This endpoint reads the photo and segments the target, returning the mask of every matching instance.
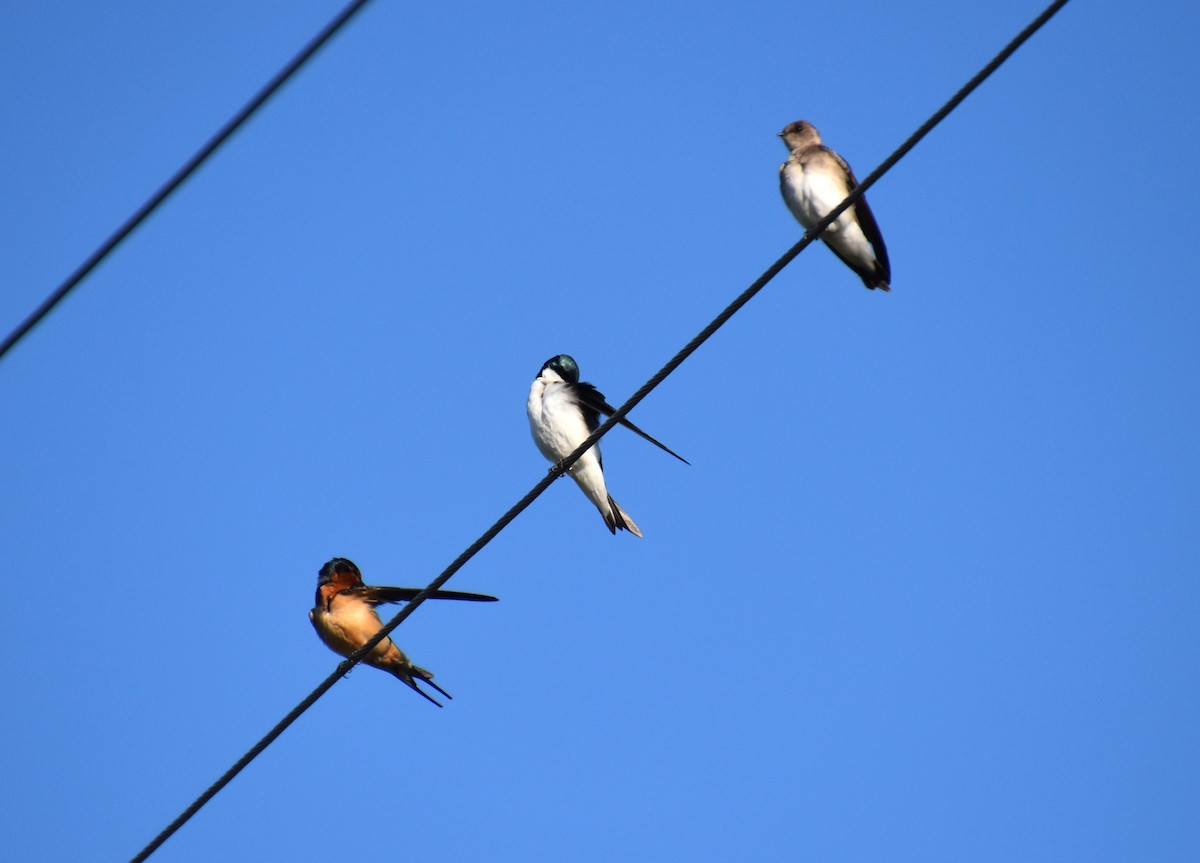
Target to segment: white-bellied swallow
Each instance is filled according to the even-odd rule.
[[[347,658],[384,627],[375,609],[378,604],[412,600],[422,589],[364,585],[359,568],[346,558],[333,558],[319,570],[314,608],[309,612],[310,619],[321,640],[337,654]],[[448,698],[453,697],[434,682],[432,673],[413,664],[389,637],[384,637],[361,662],[390,673],[437,706],[443,706],[416,685],[417,677]],[[429,598],[474,601],[496,601],[495,597],[480,594],[451,591],[434,591]]]
[[[600,415],[611,415],[616,411],[593,385],[579,380],[579,367],[572,357],[562,354],[545,362],[530,389],[527,404],[527,410],[532,436],[539,450],[552,463],[559,463],[578,447],[601,424]],[[584,453],[568,472],[584,493],[598,509],[611,533],[624,528],[640,538],[644,534],[607,491],[599,445],[597,443]],[[626,419],[620,419],[620,423],[686,464],[686,460]]]
[[[819,133],[811,123],[801,120],[787,125],[780,134],[791,153],[780,169],[780,182],[783,198],[794,216],[806,230],[810,229],[843,200],[858,184],[850,167],[838,153],[823,144]],[[887,250],[877,223],[864,195],[845,211],[821,233],[821,238],[836,255],[860,277],[867,288],[890,291],[890,267]]]

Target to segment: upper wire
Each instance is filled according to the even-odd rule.
[[[332,687],[497,535],[709,338],[760,291],[789,263],[809,245],[845,210],[857,200],[1065,5],[1070,0],[1055,0],[1017,35],[987,64],[857,186],[838,206],[833,209],[676,354],[568,456],[551,468],[549,472],[362,646],[339,664],[336,669],[150,843],[131,863],[141,863]]]
[[[352,0],[178,170],[122,224],[33,311],[0,344],[0,360],[91,272],[103,260],[112,252],[199,167],[297,71],[370,0]]]

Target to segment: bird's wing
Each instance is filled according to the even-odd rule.
[[[419,594],[423,588],[391,587],[382,586],[363,586],[346,591],[372,604],[391,603],[411,600]],[[497,597],[475,593],[439,590],[432,593],[429,598],[466,601],[485,602],[497,601]]]
[[[864,195],[858,199],[853,208],[857,216],[859,224],[867,240],[871,243],[886,279],[890,278],[890,264],[886,247],[883,240],[881,231],[869,206]],[[859,185],[852,169],[840,154],[828,148],[823,146],[824,151],[831,155],[844,172],[847,179],[847,195]]]
[[[574,384],[573,392],[585,415],[590,432],[599,426],[598,414],[612,415],[617,410],[606,402],[605,398],[593,385],[586,383]],[[626,418],[622,418],[617,422],[686,464],[690,464],[687,460],[647,433]]]

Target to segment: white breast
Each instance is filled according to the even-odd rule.
[[[538,448],[549,461],[556,462],[568,455],[588,436],[589,432],[578,407],[574,403],[565,384],[561,382],[546,382],[539,378],[532,385],[527,406],[531,433]]]
[[[806,170],[800,165],[793,162],[787,165],[782,174],[782,189],[785,200],[796,219],[807,229],[811,228],[843,200],[848,192],[846,184],[829,173]],[[854,218],[845,211],[826,231],[833,232],[844,228]]]

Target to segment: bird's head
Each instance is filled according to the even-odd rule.
[[[790,151],[805,146],[822,143],[820,134],[812,124],[804,120],[799,120],[787,125],[779,134]]]
[[[579,369],[577,363],[570,355],[560,354],[548,360],[543,364],[540,374],[544,374],[548,370],[553,372],[565,382],[574,384],[579,382]]]
[[[318,574],[318,587],[333,583],[342,586],[355,586],[363,584],[361,572],[357,566],[350,560],[338,557],[331,560],[322,567]]]

